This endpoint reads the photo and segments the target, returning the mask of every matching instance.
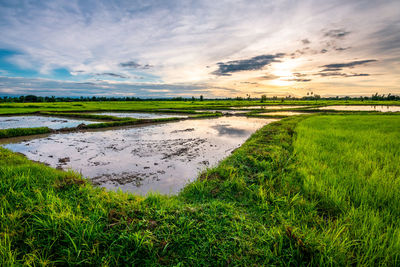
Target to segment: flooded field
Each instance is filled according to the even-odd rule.
[[[64,134],[54,134],[38,139],[19,141],[5,145],[4,147],[24,154],[30,159],[46,163],[53,167],[65,169],[72,169],[92,179],[94,184],[114,190],[120,188],[125,191],[129,191],[144,194],[150,191],[158,191],[162,193],[176,193],[189,181],[195,179],[200,171],[215,165],[219,161],[229,155],[233,150],[241,145],[254,131],[275,120],[239,117],[223,117],[212,119],[190,120],[171,123],[159,124],[143,127],[136,127],[104,131],[79,132]]]
[[[259,113],[259,115],[263,115],[280,116],[290,116],[299,115],[308,114],[303,112],[286,111],[279,111],[277,112],[273,112]]]
[[[149,119],[168,118],[175,117],[184,118],[188,118],[188,115],[176,114],[168,113],[170,114],[154,113],[150,113],[132,112],[103,112],[99,113],[94,113],[92,114],[99,115],[104,115],[118,117],[123,117],[121,118],[129,117],[139,119]]]
[[[330,110],[349,111],[371,111],[390,112],[399,112],[400,110],[400,106],[388,106],[378,105],[372,106],[374,105],[364,106],[342,106],[339,105],[335,106],[331,106],[321,107],[317,109],[324,110]]]
[[[53,129],[57,129],[69,127],[75,127],[81,124],[87,124],[98,123],[98,121],[93,121],[77,119],[71,119],[52,117],[28,115],[30,116],[14,116],[0,117],[0,129],[21,128],[47,127]]]
[[[300,108],[304,108],[308,106],[297,106],[281,105],[277,105],[275,106],[251,106],[235,107],[231,107],[231,109],[285,109]]]

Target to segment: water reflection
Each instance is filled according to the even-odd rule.
[[[75,119],[57,118],[53,117],[41,116],[35,116],[18,116],[0,117],[0,129],[21,128],[47,127],[54,129],[58,129],[68,127],[75,127],[83,123],[85,124],[98,123],[98,121],[94,121]]]
[[[236,117],[222,117],[211,119],[191,120],[140,127],[127,128],[116,130],[85,132],[79,132],[64,134],[53,134],[48,137],[4,145],[8,149],[26,154],[28,158],[46,163],[54,167],[65,169],[70,168],[81,173],[85,176],[91,178],[94,184],[114,190],[120,188],[125,191],[129,191],[144,194],[150,191],[158,191],[164,193],[176,193],[189,181],[196,178],[199,171],[214,165],[238,147],[255,131],[264,125],[275,120],[267,119]]]

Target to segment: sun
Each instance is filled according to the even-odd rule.
[[[294,59],[288,59],[284,61],[277,63],[273,65],[271,73],[277,77],[276,79],[270,81],[270,84],[278,86],[288,86],[294,84],[294,79],[296,78],[293,73],[294,73],[296,68],[299,64],[298,60]]]

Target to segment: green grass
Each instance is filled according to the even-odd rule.
[[[0,103],[0,114],[21,114],[32,113],[42,111],[49,111],[58,112],[63,111],[68,112],[91,111],[154,111],[158,109],[169,109],[169,108],[185,110],[187,111],[195,109],[206,109],[227,108],[232,106],[241,107],[239,106],[262,105],[311,105],[315,106],[332,105],[400,105],[399,101],[374,101],[370,100],[366,101],[352,100],[284,100],[283,102],[280,100],[269,100],[263,103],[258,100],[244,100],[240,101],[230,100],[207,100],[203,101],[137,101],[129,102],[121,101],[99,102],[67,102],[45,103]]]
[[[346,252],[352,261],[365,265],[376,265],[382,263],[400,263],[400,204],[400,116],[380,115],[382,116],[323,116],[313,117],[301,123],[297,129],[298,135],[295,145],[299,163],[298,168],[304,175],[303,188],[305,195],[318,203],[317,207],[320,214],[328,218],[326,227],[332,230],[343,227],[343,231],[337,242],[349,241],[349,245]]]
[[[4,129],[0,129],[0,138],[6,138],[22,136],[33,135],[40,134],[51,133],[52,131],[50,128],[46,127],[38,127],[36,128],[20,128]]]
[[[185,187],[178,196],[150,195],[146,197],[94,188],[76,173],[59,171],[28,160],[22,156],[0,148],[0,265],[53,265],[190,265],[291,265],[295,266],[314,265],[399,265],[400,238],[399,233],[399,191],[400,115],[335,115],[323,116],[313,115],[290,117],[266,126],[258,131],[242,146],[216,167],[200,175],[199,179]]]

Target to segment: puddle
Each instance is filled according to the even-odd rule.
[[[331,106],[321,107],[317,109],[324,110],[330,110],[349,111],[371,111],[390,112],[399,112],[400,110],[400,106],[387,106],[379,105],[357,106],[359,105],[353,106],[343,106],[337,105],[339,106]]]
[[[129,117],[139,119],[149,119],[168,118],[175,117],[182,118],[186,118],[190,117],[187,115],[168,113],[170,114],[150,113],[128,112],[103,112],[101,113],[93,113],[91,114],[99,115],[103,115],[119,117],[126,118],[124,117]]]
[[[99,121],[94,121],[75,119],[70,119],[53,117],[41,116],[35,116],[14,116],[0,117],[0,129],[21,128],[47,127],[54,129],[58,129],[68,127],[75,127],[83,123],[86,124],[99,123]]]
[[[266,124],[275,121],[274,119],[267,119],[236,117],[222,117],[213,119],[190,120],[160,124],[143,127],[135,127],[116,130],[85,132],[79,132],[64,134],[53,134],[46,137],[4,145],[4,147],[24,154],[30,159],[46,163],[53,167],[65,169],[70,168],[92,179],[94,184],[113,190],[120,188],[124,191],[134,192],[144,194],[150,191],[158,191],[165,194],[176,193],[189,181],[197,178],[199,172],[207,168],[215,165],[243,143],[252,133]]]
[[[304,108],[308,106],[297,106],[281,105],[277,105],[275,106],[251,106],[235,107],[231,107],[231,109],[285,109],[300,108]]]
[[[277,112],[260,113],[258,114],[260,115],[264,115],[281,116],[288,116],[301,115],[306,114],[308,113],[301,112],[285,111],[279,111]]]

